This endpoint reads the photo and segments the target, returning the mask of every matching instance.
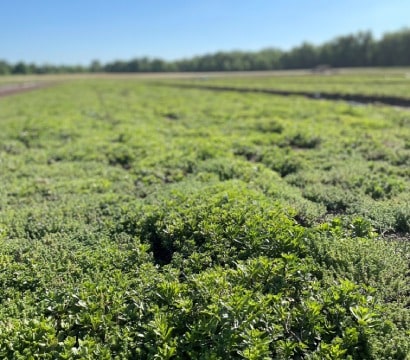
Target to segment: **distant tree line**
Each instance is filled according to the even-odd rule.
[[[22,62],[11,64],[0,60],[0,74],[32,74],[65,73],[100,72],[165,72],[184,71],[188,72],[199,71],[239,71],[300,69],[311,68],[324,64],[335,67],[406,66],[410,66],[410,29],[403,30],[386,34],[379,40],[375,40],[371,32],[360,32],[356,34],[338,37],[321,45],[316,46],[306,42],[288,51],[284,51],[274,48],[265,49],[257,52],[233,51],[229,52],[221,52],[175,61],[165,61],[160,59],[142,58],[137,58],[130,61],[116,61],[105,64],[101,64],[98,60],[94,60],[89,66],[62,66],[29,64]]]

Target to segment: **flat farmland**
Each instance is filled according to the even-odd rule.
[[[199,77],[190,81],[186,79],[185,82],[198,85],[229,86],[239,88],[270,89],[282,91],[299,92],[309,92],[319,94],[317,95],[330,93],[339,94],[351,94],[386,97],[389,96],[399,97],[410,99],[410,68],[399,68],[397,69],[372,69],[358,71],[343,69],[331,69],[321,72],[309,71],[290,71],[266,73],[264,76],[261,72],[258,76],[252,76],[252,74],[232,76],[228,77],[220,76]]]
[[[385,74],[381,72],[316,75],[219,77],[192,74],[186,79],[99,76],[72,78],[49,87],[0,99],[0,315],[0,358],[21,359],[361,359],[407,359],[410,352],[410,284],[409,280],[410,240],[410,112],[406,109],[378,105],[311,99],[305,97],[174,87],[181,84],[295,89],[299,91],[335,91],[410,97],[406,69]]]

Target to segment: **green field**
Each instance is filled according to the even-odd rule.
[[[359,71],[331,69],[328,73],[323,74],[311,72],[287,72],[278,73],[276,76],[269,76],[225,77],[211,77],[194,80],[184,81],[199,85],[211,85],[240,87],[282,90],[285,91],[302,91],[322,93],[356,94],[382,96],[396,96],[410,99],[410,68],[399,68],[393,70],[389,69],[367,70]]]
[[[0,316],[0,359],[408,359],[410,352],[410,113],[407,109],[290,97],[173,88],[146,80],[128,79],[79,79],[71,82],[0,99]],[[383,84],[384,75],[338,75],[332,85],[325,76],[201,79],[201,83],[248,86],[266,86],[327,91],[372,92],[410,97],[409,78],[393,75]]]

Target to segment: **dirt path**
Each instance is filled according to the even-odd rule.
[[[48,86],[52,85],[51,84],[47,82],[48,83],[42,82],[28,82],[24,83],[20,83],[12,84],[0,85],[0,98],[3,97],[21,93],[34,90]]]

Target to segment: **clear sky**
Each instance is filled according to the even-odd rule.
[[[402,0],[189,0],[0,0],[0,58],[12,62],[22,60],[28,62],[62,64],[87,64],[95,58],[105,62],[119,59],[126,60],[143,56],[156,57],[171,60],[223,50],[258,50],[268,47],[290,48],[306,41],[318,44],[340,35],[354,33],[360,30],[371,30],[376,37],[387,31],[394,31],[410,25],[410,1]]]

